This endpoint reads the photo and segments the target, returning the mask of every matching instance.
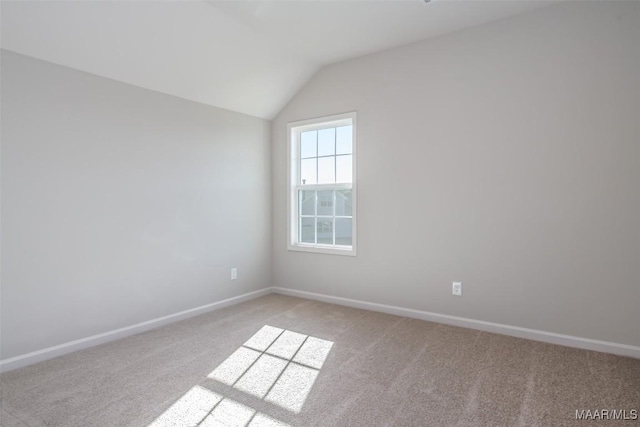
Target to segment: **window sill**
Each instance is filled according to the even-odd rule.
[[[352,256],[356,256],[356,251],[355,247],[350,247],[340,248],[332,246],[319,245],[315,245],[311,244],[310,245],[298,244],[288,244],[288,251],[294,251],[315,253],[335,255]]]

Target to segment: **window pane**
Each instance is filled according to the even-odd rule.
[[[315,243],[315,218],[300,218],[300,232],[299,234],[300,238],[300,242],[307,243]]]
[[[335,211],[335,216],[352,216],[352,190],[336,190]]]
[[[299,191],[300,215],[315,215],[315,191]]]
[[[305,159],[301,160],[301,184],[317,184],[316,178],[317,174],[317,161],[316,157],[311,159]]]
[[[335,156],[330,156],[332,157],[320,158],[318,160],[318,183],[321,184],[331,183],[335,183]]]
[[[336,218],[335,221],[336,232],[335,243],[337,245],[341,245],[352,246],[352,219],[348,218],[349,219],[341,218]]]
[[[317,143],[316,145],[317,137],[317,131],[309,131],[307,132],[302,132],[300,136],[300,146],[301,158],[316,157],[317,149]]]
[[[333,244],[333,218],[317,218],[317,243],[328,244]]]
[[[347,126],[339,127],[336,129],[337,135],[336,140],[337,144],[336,149],[336,154],[352,154],[352,126],[351,125]]]
[[[337,177],[336,182],[341,183],[352,183],[352,155],[344,155],[342,156],[337,156],[336,161]]]
[[[334,215],[333,204],[334,206],[333,199],[333,190],[326,191],[318,191],[318,211],[317,215],[332,216]]]
[[[329,129],[323,129],[318,131],[318,156],[322,156],[335,155],[335,128],[331,128]]]

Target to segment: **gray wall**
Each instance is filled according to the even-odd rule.
[[[156,318],[269,286],[271,258],[270,125],[267,121],[171,97],[2,50],[2,298],[1,313],[2,359]],[[231,267],[238,267],[238,281],[230,281]]]
[[[632,345],[640,345],[640,47],[640,2],[568,2],[503,21],[330,66],[320,71],[273,121],[273,285]],[[286,250],[286,122],[351,111],[358,111],[358,257],[290,252]],[[451,281],[463,281],[464,297],[451,296]]]

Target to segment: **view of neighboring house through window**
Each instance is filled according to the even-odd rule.
[[[355,254],[355,112],[299,122],[289,124],[290,171],[289,224],[289,249],[328,253]]]

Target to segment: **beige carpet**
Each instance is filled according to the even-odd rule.
[[[628,417],[640,408],[640,360],[564,347],[279,295],[271,295],[113,342],[0,375],[2,398],[0,425],[5,426],[147,426],[155,421],[158,425],[185,410],[185,405],[195,405],[192,410],[172,420],[213,425],[226,420],[266,426],[487,426],[640,425],[639,421],[576,420],[576,410],[625,410]],[[229,361],[246,353],[265,358],[288,369],[260,393],[251,394],[250,376],[256,381],[268,381],[255,360],[247,372],[234,373]],[[254,345],[261,337],[247,341],[265,325],[273,326],[274,338],[284,330],[302,334],[289,334],[289,339],[298,342],[293,348],[280,337],[277,344]],[[294,390],[303,374],[286,376],[290,366],[307,373],[305,390],[296,396]],[[309,344],[326,345],[319,360]],[[288,398],[297,399],[299,413],[286,404]]]

